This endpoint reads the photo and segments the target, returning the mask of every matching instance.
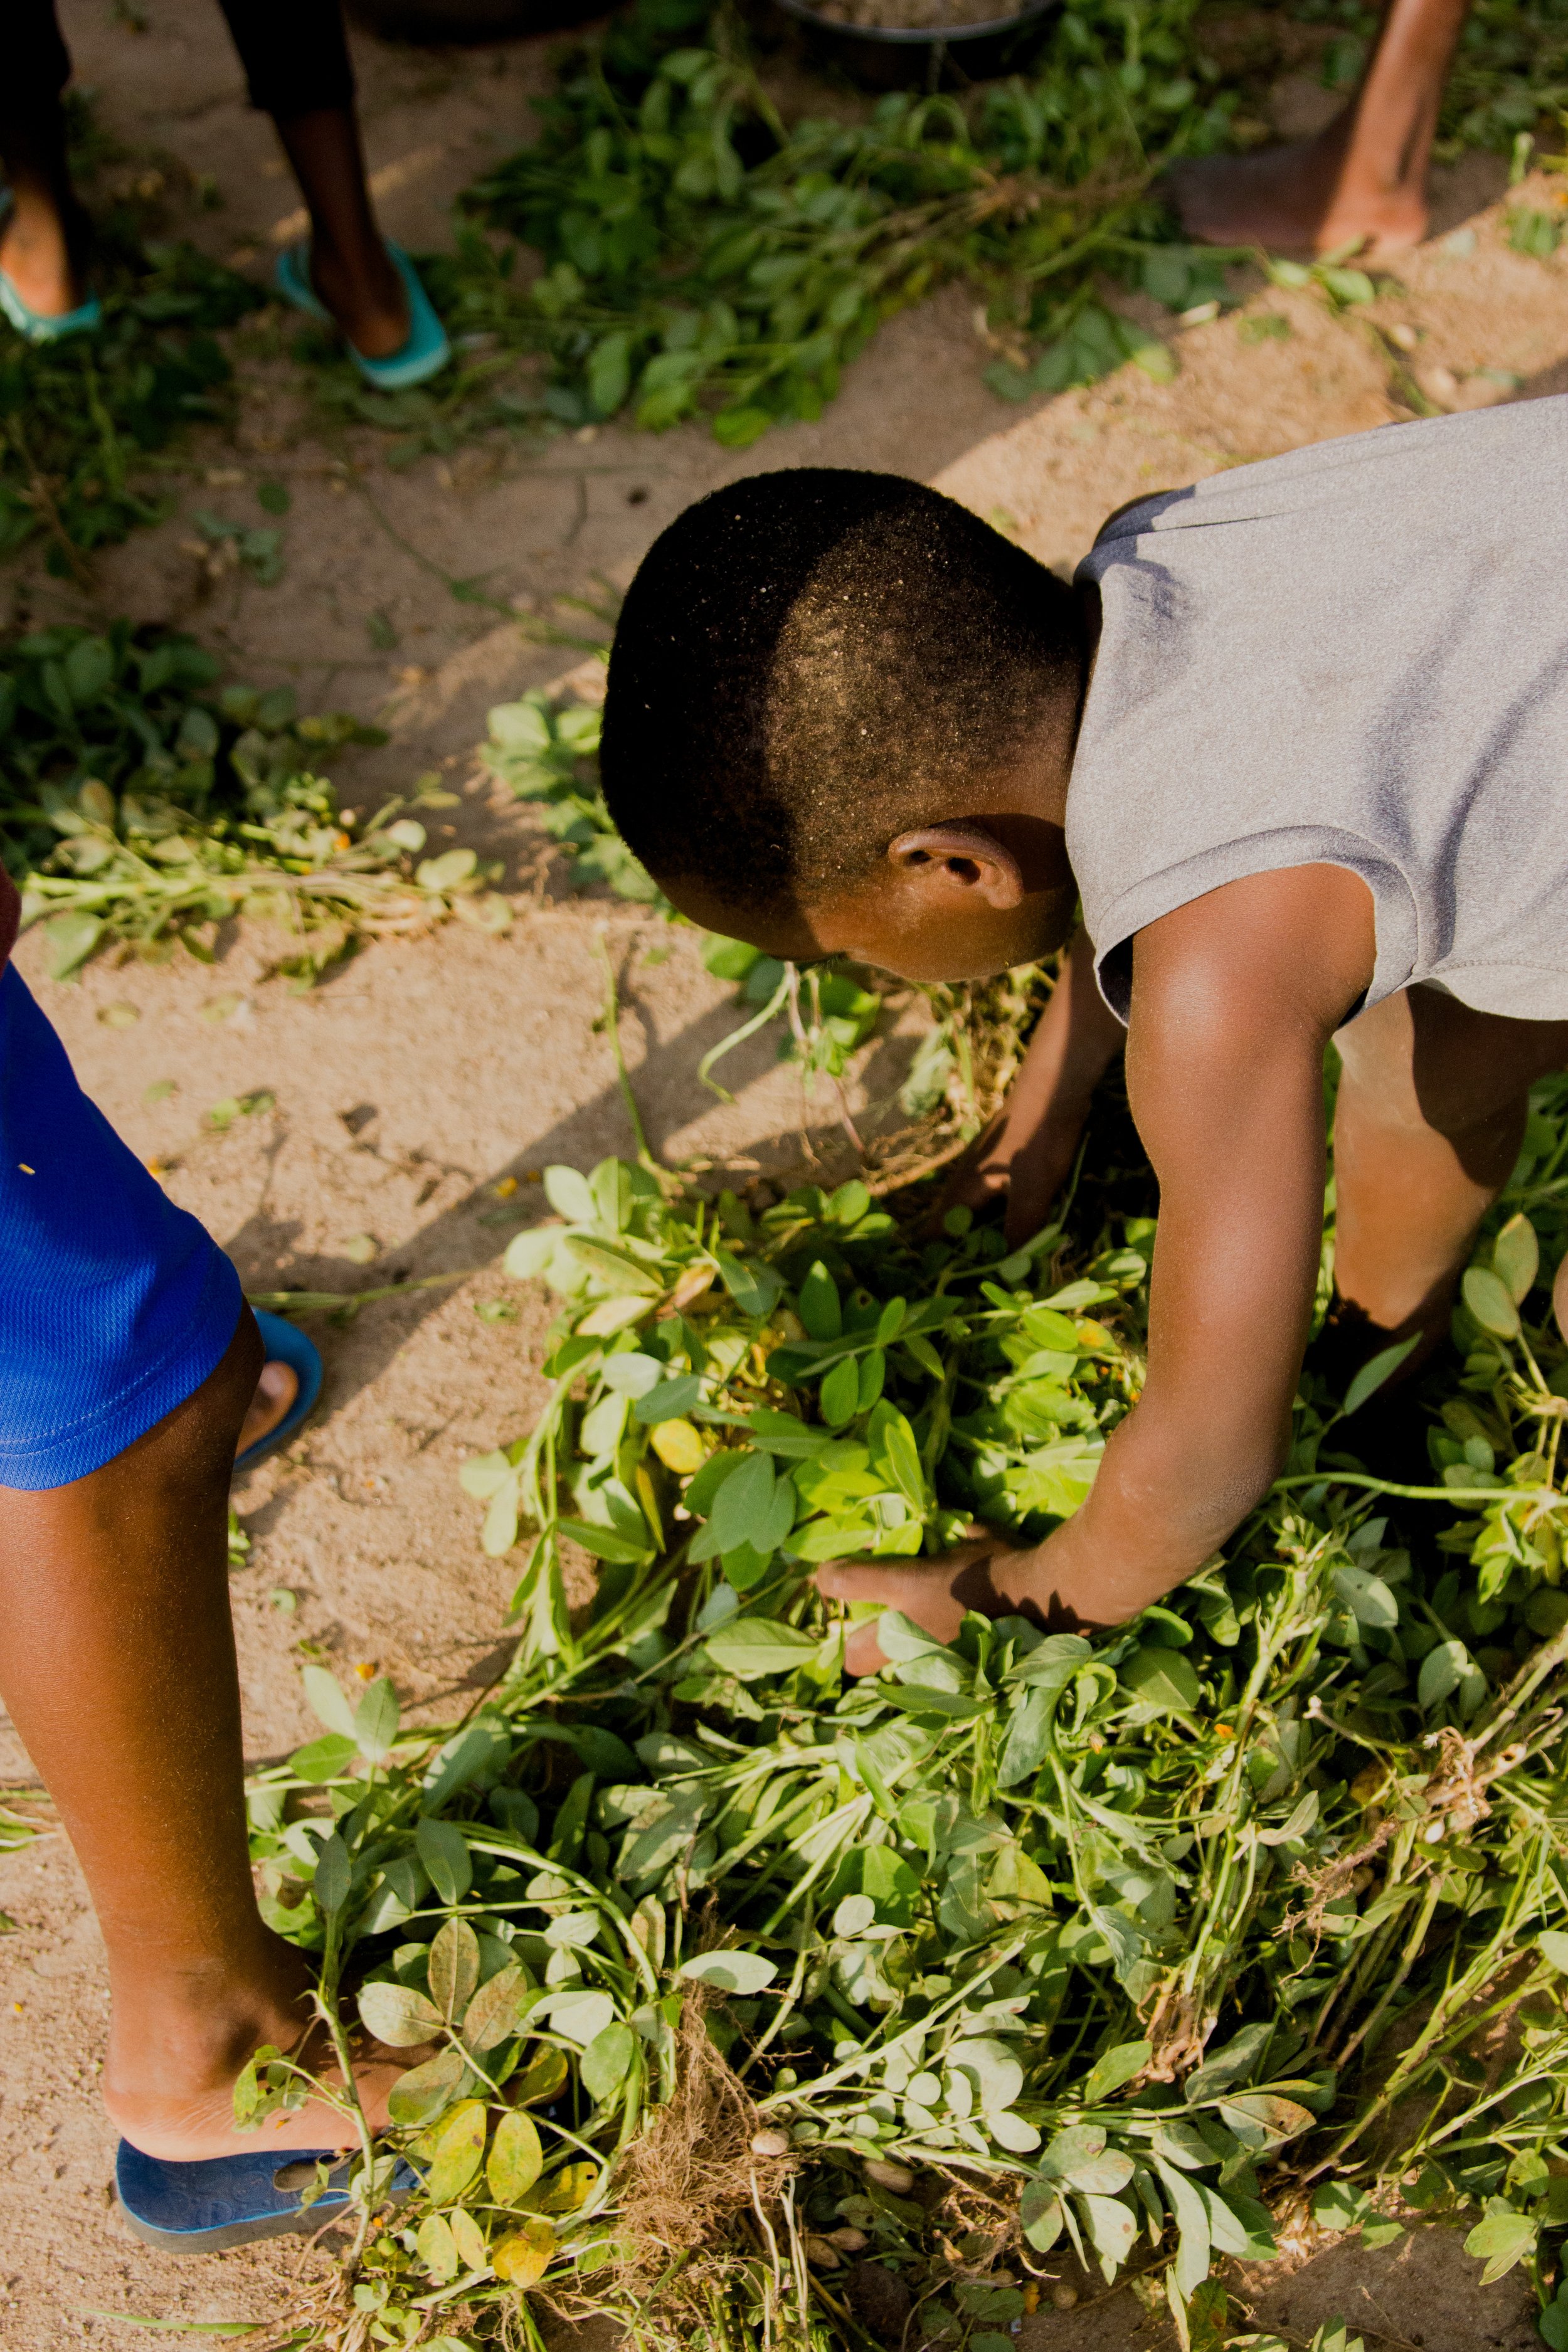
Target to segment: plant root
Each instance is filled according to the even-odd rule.
[[[742,2212],[764,2216],[774,2225],[783,2184],[794,2169],[793,2158],[757,2155],[751,2145],[763,2123],[752,2097],[713,2042],[705,2020],[710,1996],[695,1985],[686,1992],[678,2040],[676,2088],[673,2097],[657,2112],[649,2127],[626,2152],[618,2180],[625,2284],[663,2276],[674,2259],[721,2244]]]

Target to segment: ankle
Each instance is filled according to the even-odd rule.
[[[230,2083],[263,2042],[288,2049],[299,2042],[310,2025],[309,1973],[301,1956],[284,1946],[285,1961],[264,1952],[246,1969],[204,1961],[183,1967],[163,1967],[146,1979],[116,1980],[103,2089],[113,2112],[118,2105],[153,2109]]]
[[[345,242],[318,229],[312,232],[310,258],[312,276],[324,280],[335,293],[358,296],[361,300],[372,296],[401,295],[401,280],[384,242],[373,228]]]
[[[376,236],[369,246],[349,252],[321,237],[312,242],[310,276],[316,294],[349,340],[365,357],[384,357],[400,346],[409,333],[409,307],[401,277],[384,243]]]

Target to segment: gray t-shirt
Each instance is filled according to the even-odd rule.
[[[1070,780],[1066,839],[1108,1003],[1126,1019],[1132,937],[1142,927],[1226,882],[1264,870],[1328,862],[1361,874],[1375,898],[1376,962],[1367,1004],[1421,981],[1479,1009],[1518,1017],[1568,1019],[1568,396],[1382,428],[1309,447],[1143,501],[1109,523],[1078,573],[1100,586],[1104,626]]]

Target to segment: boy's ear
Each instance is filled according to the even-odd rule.
[[[1018,907],[1028,891],[1018,860],[1000,838],[981,822],[956,821],[921,827],[899,835],[889,845],[887,856],[902,878],[950,898],[970,896],[1000,911]]]

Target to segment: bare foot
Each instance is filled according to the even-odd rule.
[[[1317,136],[1244,157],[1206,159],[1179,164],[1168,174],[1167,186],[1188,236],[1213,245],[1325,253],[1360,246],[1359,258],[1377,259],[1417,246],[1427,230],[1427,208],[1420,182],[1383,184],[1373,173],[1350,164],[1346,153],[1352,118],[1347,113]]]
[[[312,244],[310,267],[312,288],[355,350],[365,359],[389,358],[407,341],[412,326],[404,283],[384,245],[378,244],[353,263],[321,243]]]
[[[163,1979],[135,2027],[127,2021],[134,2001],[117,2003],[104,2081],[105,2107],[123,2136],[146,2155],[179,2163],[262,2152],[353,2147],[359,2137],[352,2117],[320,2098],[245,2132],[235,2127],[233,2087],[247,2059],[265,2042],[294,2053],[328,2086],[342,2082],[322,2027],[307,2023],[309,1977],[300,1956],[279,1939],[271,1939],[274,1949],[264,1968],[269,1982],[206,2000]],[[394,2051],[357,2032],[353,2041],[353,2076],[372,2131],[385,2126],[389,2095],[402,2074],[433,2053],[427,2048]]]
[[[275,1359],[264,1363],[253,1398],[243,1421],[236,1448],[237,1456],[272,1433],[289,1412],[299,1393],[299,1377],[291,1366]]]
[[[1005,1545],[993,1532],[981,1531],[939,1559],[924,1562],[863,1564],[828,1563],[817,1571],[817,1587],[826,1596],[847,1602],[873,1602],[901,1612],[935,1639],[949,1643],[956,1638],[967,1611],[991,1616],[1022,1612],[1064,1631],[1078,1626],[1079,1617],[1057,1590],[1060,1578],[1046,1561],[1046,1548],[1019,1549]],[[878,1643],[876,1622],[865,1622],[852,1630],[846,1646],[845,1669],[852,1677],[872,1675],[887,1663]]]

